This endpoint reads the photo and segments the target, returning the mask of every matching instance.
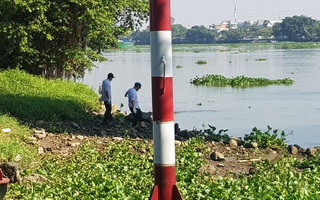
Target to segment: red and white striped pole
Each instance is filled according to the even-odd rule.
[[[154,151],[154,169],[155,185],[150,196],[150,200],[180,200],[182,198],[176,185],[175,164],[175,144],[174,121],[173,98],[173,78],[172,55],[171,17],[170,0],[150,0],[150,25],[151,59],[152,91],[153,129]]]

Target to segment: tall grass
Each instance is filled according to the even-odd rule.
[[[39,120],[70,120],[79,119],[90,116],[90,112],[99,109],[99,96],[92,90],[84,84],[59,80],[47,80],[43,78],[34,76],[18,70],[6,70],[1,72],[0,73],[0,112],[5,113],[10,113],[10,115],[20,119]]]

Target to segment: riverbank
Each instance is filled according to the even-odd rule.
[[[127,187],[131,187],[125,180],[133,174],[125,169],[137,167],[144,172],[146,166],[141,168],[137,160],[141,161],[146,159],[148,163],[148,171],[152,172],[153,154],[152,126],[151,113],[144,113],[144,123],[133,128],[130,122],[130,115],[121,115],[114,118],[112,124],[107,125],[103,123],[102,110],[98,113],[94,113],[95,117],[88,121],[63,121],[57,122],[40,120],[36,121],[20,121],[21,124],[28,124],[33,133],[28,139],[26,145],[36,147],[38,156],[42,157],[45,164],[38,168],[21,168],[18,163],[1,163],[2,169],[5,165],[4,172],[11,180],[8,197],[16,197],[18,181],[21,188],[28,191],[28,185],[33,185],[32,195],[51,196],[51,191],[42,189],[44,185],[66,193],[63,187],[67,184],[72,193],[77,193],[79,186],[73,187],[71,182],[81,182],[82,178],[87,179],[85,187],[87,189],[87,182],[99,181],[93,184],[99,184],[106,178],[98,178],[100,173],[104,174],[106,172],[92,172],[99,164],[108,171],[112,172],[110,179],[118,189],[119,183],[111,177],[118,176]],[[280,177],[285,176],[276,170],[287,173],[283,168],[287,162],[291,163],[294,173],[303,173],[304,169],[309,167],[302,163],[312,163],[319,158],[317,154],[319,147],[303,149],[296,145],[287,147],[280,140],[278,145],[266,145],[272,143],[272,137],[262,142],[250,142],[224,134],[224,130],[217,130],[213,127],[209,130],[180,130],[176,124],[175,134],[176,138],[175,143],[176,147],[178,184],[185,192],[181,193],[188,199],[194,199],[200,193],[206,194],[202,187],[198,188],[192,183],[182,178],[181,173],[187,177],[192,174],[196,177],[204,177],[195,182],[206,185],[210,190],[219,186],[209,186],[216,182],[226,194],[228,189],[225,184],[230,180],[234,180],[234,188],[244,180],[262,176],[269,177],[269,175],[262,175],[270,168],[274,168],[271,177]],[[139,172],[130,179],[130,183],[136,183],[148,176]],[[145,190],[153,185],[149,176],[148,181],[144,183],[142,191],[146,197],[150,192]],[[62,175],[62,184],[54,178],[56,173],[60,173],[68,169],[68,174]],[[260,178],[255,181],[260,187],[275,181],[260,182],[264,179]],[[222,198],[219,193],[211,193],[206,199]],[[92,177],[79,177],[75,174],[83,173],[82,168]],[[60,127],[61,131],[50,132],[50,127]],[[107,198],[101,193],[97,193],[93,198]],[[83,190],[79,197],[87,196],[87,190]],[[242,197],[256,196],[255,192],[246,194]],[[133,197],[133,193],[129,190],[126,196]],[[137,155],[134,160],[129,160],[133,155]],[[268,194],[260,194],[262,199]],[[184,183],[188,183],[191,187],[186,187]],[[64,195],[55,194],[55,196],[64,197]],[[94,152],[99,152],[99,154],[90,155]],[[312,172],[313,176],[317,176],[316,172]],[[113,196],[118,193],[109,192]],[[7,171],[16,172],[12,175]],[[197,188],[193,193],[191,188]],[[270,195],[275,198],[280,195]],[[290,181],[298,181],[291,178]],[[116,172],[119,168],[123,170]],[[285,178],[280,178],[284,180],[289,181]],[[212,198],[213,194],[218,195]],[[64,176],[69,178],[65,180]],[[123,175],[127,178],[123,179]]]
[[[115,109],[116,114],[112,124],[107,125],[102,122],[103,108],[98,96],[89,88],[83,85],[58,80],[52,81],[47,81],[40,77],[31,76],[19,71],[2,71],[0,75],[0,82],[2,86],[0,102],[0,124],[2,128],[0,144],[1,149],[0,153],[1,167],[5,173],[11,180],[6,198],[11,199],[35,199],[39,198],[74,199],[127,199],[147,199],[154,184],[153,171],[153,149],[151,113],[144,113],[144,123],[136,127],[131,127],[130,116]],[[227,129],[217,129],[213,126],[203,130],[183,130],[176,124],[175,129],[176,161],[176,173],[178,186],[184,199],[240,199],[315,199],[319,193],[319,155],[316,148],[302,149],[297,146],[286,146],[285,141],[285,136],[270,129],[268,133],[255,130],[253,134],[241,139],[227,135]],[[8,165],[17,170],[7,170]],[[24,82],[24,88],[20,87],[20,82]],[[10,171],[16,173],[11,176]]]

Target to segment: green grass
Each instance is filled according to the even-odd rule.
[[[23,168],[27,167],[31,167],[38,164],[37,156],[37,152],[35,146],[31,145],[24,145],[30,141],[27,137],[32,136],[31,131],[25,126],[20,125],[18,121],[14,118],[7,115],[0,114],[0,163],[4,162],[13,161],[18,161]],[[12,132],[2,132],[2,129],[7,129],[8,127]]]
[[[7,70],[0,72],[0,112],[4,113],[8,113],[12,116],[20,119],[37,120],[64,120],[71,119],[69,120],[84,118],[90,116],[90,112],[99,109],[99,96],[87,86],[83,84],[59,80],[47,80],[43,78],[32,76],[22,71],[14,70]]]

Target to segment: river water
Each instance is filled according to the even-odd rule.
[[[180,129],[207,129],[210,124],[218,129],[228,129],[227,135],[242,137],[250,132],[254,126],[264,133],[269,125],[273,130],[278,129],[287,133],[288,144],[298,144],[303,147],[311,147],[320,145],[320,49],[288,50],[269,49],[250,51],[238,49],[228,50],[209,47],[204,49],[179,52],[173,51],[174,105],[175,115],[175,122],[179,123]],[[87,73],[82,81],[97,91],[99,84],[109,72],[113,72],[116,78],[112,80],[113,102],[118,105],[125,104],[121,111],[128,111],[127,100],[124,95],[127,89],[133,86],[134,82],[138,81],[142,83],[142,88],[138,93],[141,109],[145,112],[152,111],[151,75],[150,52],[146,51],[132,52],[112,52],[103,54],[109,61],[96,63],[97,67],[92,71]],[[249,77],[275,79],[280,79],[289,77],[294,80],[294,84],[289,86],[277,85],[262,87],[244,88],[193,86],[189,81],[197,76],[201,77],[207,74],[218,74],[230,78],[242,75]],[[208,63],[204,65],[195,64],[199,60],[204,60]]]

